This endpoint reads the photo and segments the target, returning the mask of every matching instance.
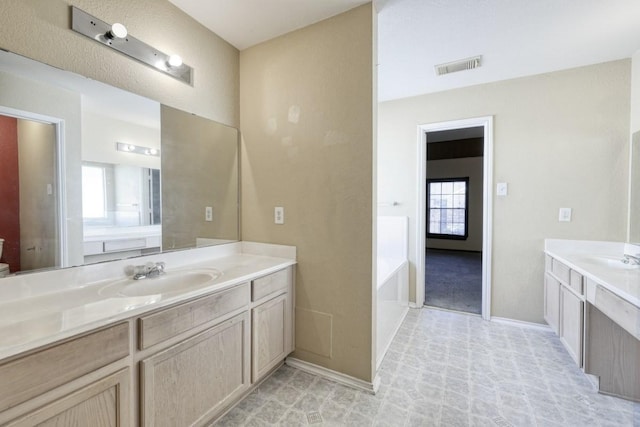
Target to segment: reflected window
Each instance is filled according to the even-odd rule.
[[[106,185],[105,168],[97,166],[82,165],[82,197],[83,219],[106,219]]]
[[[160,192],[160,170],[128,165],[90,162],[83,162],[82,171],[83,221],[86,226],[113,227],[125,227],[155,225],[161,224]]]
[[[427,238],[433,238],[465,240],[468,236],[468,205],[469,193],[468,189],[469,181],[469,177],[464,178],[444,179],[433,179],[427,180],[427,199],[428,225]]]

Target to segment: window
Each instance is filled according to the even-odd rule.
[[[427,180],[427,205],[428,218],[427,237],[432,238],[465,240],[468,236],[468,191],[469,177],[464,178],[440,179],[433,179]]]
[[[106,200],[106,184],[105,171],[104,167],[83,165],[82,168],[82,195],[83,217],[87,219],[103,219],[107,217]]]

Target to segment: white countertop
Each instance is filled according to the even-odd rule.
[[[159,254],[132,259],[39,273],[28,274],[0,279],[0,360],[59,340],[185,300],[233,286],[261,275],[272,273],[296,263],[294,247],[244,242]],[[125,271],[132,265],[143,264],[150,261],[166,263],[166,271],[189,271],[206,268],[214,268],[223,274],[204,287],[182,293],[156,294],[133,297],[113,297],[101,295],[100,290],[109,284],[127,277]]]
[[[545,239],[545,253],[557,259],[584,276],[592,280],[636,306],[640,308],[640,266],[626,266],[620,261],[624,258],[625,243],[550,239]],[[589,301],[589,293],[586,297]]]

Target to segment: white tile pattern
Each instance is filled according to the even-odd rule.
[[[395,338],[381,367],[382,386],[375,396],[349,388],[287,366],[283,367],[218,422],[215,426],[294,426],[309,425],[336,426],[488,426],[507,427],[534,426],[640,426],[640,404],[598,394],[584,375],[575,365],[555,334],[546,331],[482,321],[480,317],[430,309],[411,310]]]

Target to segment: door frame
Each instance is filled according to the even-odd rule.
[[[57,268],[69,266],[68,244],[67,225],[66,220],[67,216],[66,193],[64,174],[65,172],[65,151],[64,147],[65,123],[63,119],[0,105],[0,115],[1,115],[47,124],[52,124],[55,128],[56,143],[55,152],[56,157],[55,162],[55,176],[58,194],[56,203],[57,213],[56,221],[58,242],[57,247],[56,260]]]
[[[482,126],[484,130],[483,165],[483,234],[482,275],[482,307],[481,312],[483,320],[491,320],[491,310],[492,220],[493,155],[493,116],[480,117],[419,125],[417,147],[418,151],[417,213],[416,230],[417,234],[416,247],[416,306],[423,307],[425,299],[425,286],[424,282],[425,274],[426,224],[426,211],[427,133],[430,132]]]

